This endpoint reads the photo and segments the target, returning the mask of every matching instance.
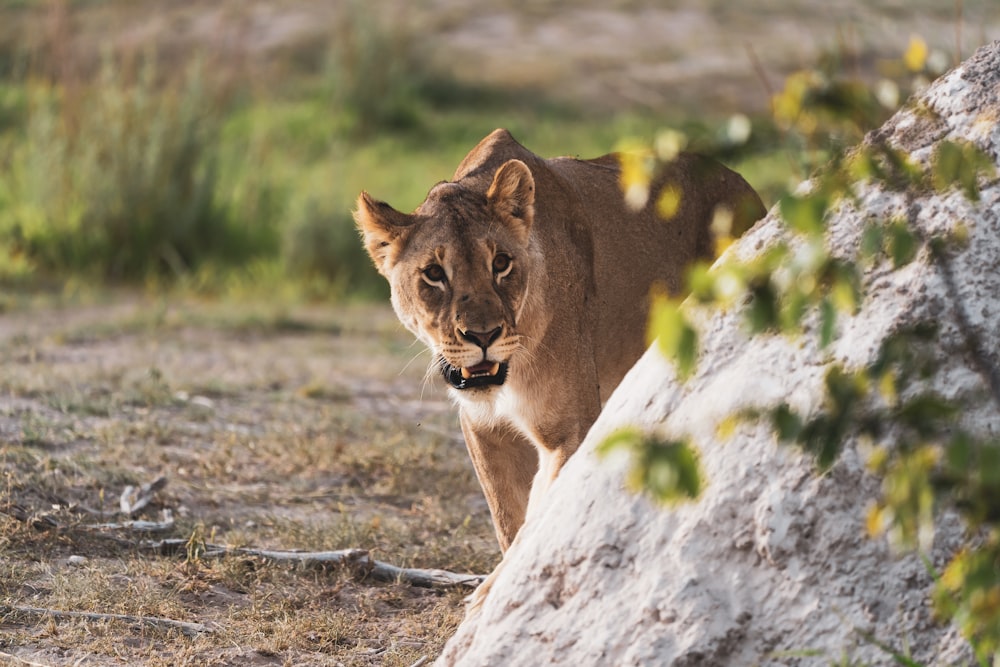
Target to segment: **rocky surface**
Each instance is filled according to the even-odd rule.
[[[868,505],[878,496],[879,482],[866,472],[864,453],[854,441],[846,443],[842,458],[826,476],[816,476],[812,462],[793,449],[780,447],[767,426],[743,425],[726,441],[718,438],[718,422],[741,407],[772,405],[784,399],[801,412],[819,408],[826,367],[810,339],[745,335],[738,313],[716,313],[702,323],[703,356],[695,376],[683,385],[656,351],[649,351],[623,381],[578,453],[563,470],[543,511],[528,519],[481,611],[464,620],[438,664],[487,665],[826,665],[846,659],[872,664],[890,664],[889,656],[863,636],[869,633],[927,664],[966,664],[969,647],[953,628],[935,623],[928,605],[931,580],[917,555],[893,553],[886,541],[868,538],[863,524]],[[968,227],[969,243],[949,259],[959,298],[949,296],[940,266],[930,263],[925,250],[898,272],[879,264],[866,274],[866,298],[860,313],[844,322],[832,358],[853,368],[871,362],[885,337],[903,326],[931,317],[941,324],[939,390],[964,399],[967,426],[983,431],[996,431],[1000,418],[993,404],[983,398],[985,383],[958,336],[961,319],[981,338],[986,364],[1000,368],[1000,182],[985,182],[978,207],[959,193],[917,193],[917,224],[928,234],[942,233],[961,223]],[[970,139],[1000,163],[1000,44],[985,47],[926,91],[919,102],[935,113],[901,111],[879,132],[892,143],[924,161],[942,139]],[[690,435],[699,449],[707,486],[697,502],[663,509],[623,489],[627,459],[597,457],[593,448],[611,431],[625,424]],[[858,208],[844,207],[830,217],[830,246],[846,253],[857,245],[865,220],[903,215],[906,200],[900,194],[865,185]],[[962,534],[956,518],[944,517],[930,556],[939,566],[957,546]],[[733,251],[753,255],[781,231],[773,213],[739,242]]]

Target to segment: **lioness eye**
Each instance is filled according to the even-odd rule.
[[[423,270],[424,277],[430,282],[435,283],[444,281],[446,277],[446,274],[444,270],[440,265],[432,264]]]
[[[499,254],[494,257],[492,266],[494,274],[501,274],[505,272],[510,268],[512,260],[509,255],[503,254]]]

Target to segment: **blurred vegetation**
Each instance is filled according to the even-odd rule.
[[[108,58],[94,86],[72,91],[51,83],[32,81],[27,86],[27,115],[19,141],[12,142],[1,197],[0,227],[9,264],[50,274],[66,271],[87,278],[134,281],[151,274],[182,274],[210,259],[238,261],[272,246],[273,231],[253,220],[240,225],[232,218],[229,204],[218,196],[219,120],[203,89],[203,81],[196,67],[178,85],[156,86],[154,60],[147,58],[140,65],[134,81]]]
[[[313,298],[384,298],[388,291],[357,243],[351,212],[362,188],[404,210],[415,207],[434,183],[450,177],[463,155],[495,127],[506,127],[537,154],[596,156],[613,150],[623,136],[651,137],[667,121],[684,128],[700,150],[716,154],[747,175],[769,199],[784,190],[794,169],[774,149],[777,130],[769,119],[669,118],[638,114],[588,114],[568,109],[531,90],[505,91],[456,82],[428,58],[429,38],[408,26],[404,16],[380,19],[360,2],[349,3],[324,38],[306,39],[279,52],[266,70],[248,66],[238,58],[148,45],[140,52],[108,48],[95,57],[74,43],[77,3],[5,3],[0,10],[0,78],[0,286],[30,289],[122,284],[152,288],[181,288],[221,294],[279,289]],[[30,12],[39,34],[13,28]]]

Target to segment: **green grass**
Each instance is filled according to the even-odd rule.
[[[505,127],[537,154],[592,157],[612,151],[626,137],[650,141],[663,126],[687,126],[710,150],[722,118],[693,121],[636,114],[586,114],[529,91],[504,91],[455,81],[428,63],[425,40],[399,25],[377,23],[361,7],[352,5],[329,45],[307,42],[287,57],[283,72],[263,86],[203,57],[175,63],[150,51],[139,57],[109,54],[90,76],[62,81],[51,53],[35,51],[22,59],[31,66],[0,71],[0,184],[0,285],[24,289],[43,287],[74,291],[96,285],[125,284],[158,290],[168,286],[225,296],[264,292],[295,298],[384,299],[388,290],[362,250],[351,218],[355,200],[362,189],[402,210],[413,210],[435,182],[449,178],[464,155],[494,128]],[[787,182],[787,163],[772,157],[772,147],[756,144],[751,152],[726,156],[769,193]]]

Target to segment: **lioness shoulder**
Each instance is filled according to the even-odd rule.
[[[683,153],[658,175],[649,202],[666,183],[680,195],[672,218],[659,218],[652,203],[637,211],[626,206],[620,184],[619,162],[614,155],[585,161],[571,158],[543,159],[524,148],[505,130],[495,130],[465,157],[451,181],[437,183],[414,213],[404,214],[362,192],[357,202],[356,221],[376,268],[390,283],[392,305],[401,322],[433,351],[433,365],[458,404],[461,424],[472,461],[490,507],[500,545],[506,551],[531,507],[535,506],[568,458],[575,452],[611,392],[644,350],[649,291],[657,284],[675,293],[682,289],[685,270],[693,261],[711,256],[713,245],[710,224],[719,212],[732,216],[734,230],[743,231],[766,213],[758,196],[741,176],[708,158]]]

